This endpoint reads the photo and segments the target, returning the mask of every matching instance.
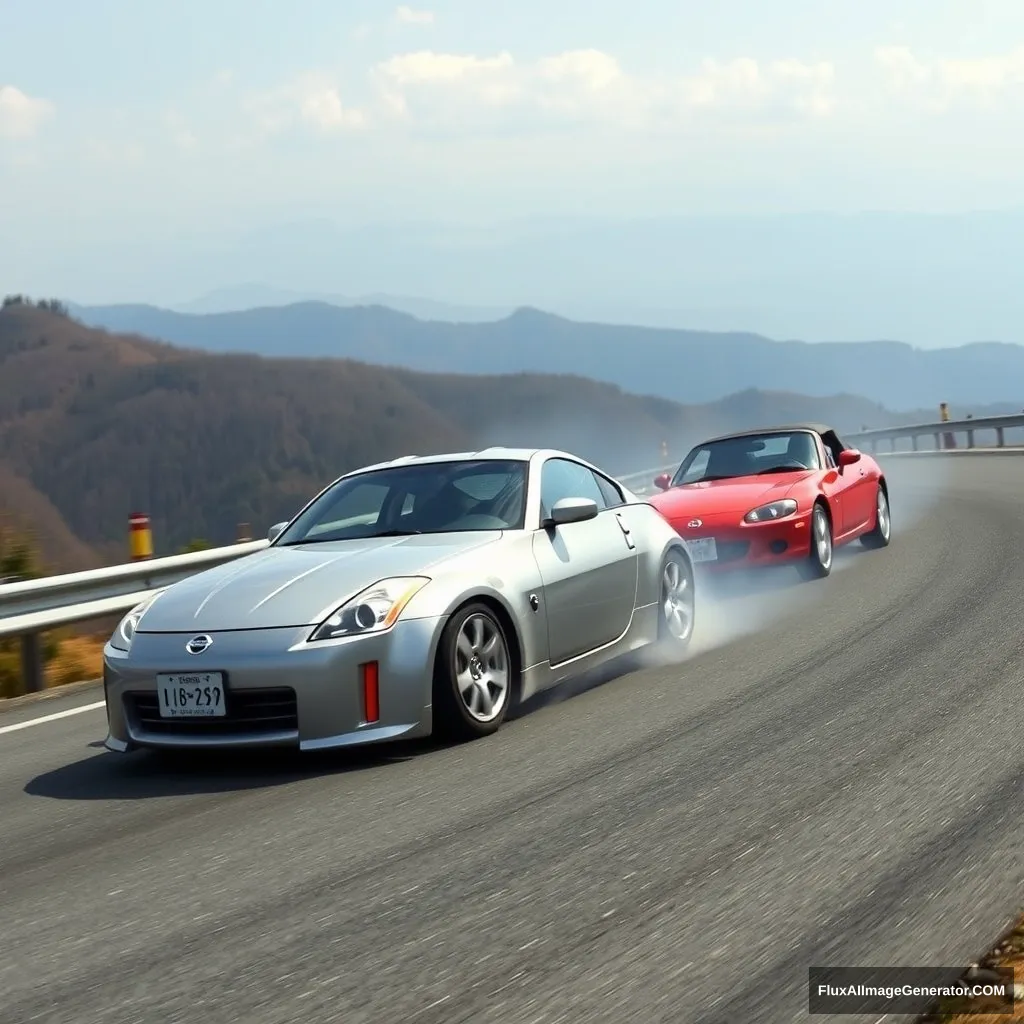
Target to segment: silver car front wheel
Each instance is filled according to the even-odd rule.
[[[508,637],[498,617],[486,604],[474,603],[463,608],[449,619],[440,640],[434,682],[434,724],[436,732],[457,739],[471,739],[494,733],[504,720],[512,695],[514,669]]]

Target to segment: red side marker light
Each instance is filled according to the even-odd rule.
[[[378,661],[361,664],[363,694],[364,716],[366,722],[370,723],[379,721],[379,684]]]

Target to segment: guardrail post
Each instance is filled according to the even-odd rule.
[[[41,637],[38,633],[22,635],[21,640],[22,677],[26,693],[36,693],[44,690],[44,680]]]
[[[236,543],[245,543],[253,541],[251,527],[249,523],[238,523]]]
[[[129,520],[129,542],[131,561],[145,560],[153,557],[152,535],[149,517],[141,513],[133,513]]]
[[[1000,426],[996,428],[997,438],[997,447],[1004,447],[1005,445],[1004,428]]]
[[[967,433],[967,448],[974,448],[974,433],[973,429],[969,429],[966,433]]]
[[[919,447],[918,438],[918,434],[914,434],[911,436],[912,448],[913,451],[918,451]]]

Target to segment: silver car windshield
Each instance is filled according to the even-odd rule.
[[[528,462],[513,460],[474,460],[414,464],[376,470],[345,478],[326,491],[296,518],[275,543],[280,546],[403,535],[517,529],[524,527]]]

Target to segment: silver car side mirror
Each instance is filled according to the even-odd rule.
[[[551,510],[550,520],[555,526],[586,521],[595,518],[599,511],[597,503],[591,499],[579,497],[562,498],[555,503]]]

